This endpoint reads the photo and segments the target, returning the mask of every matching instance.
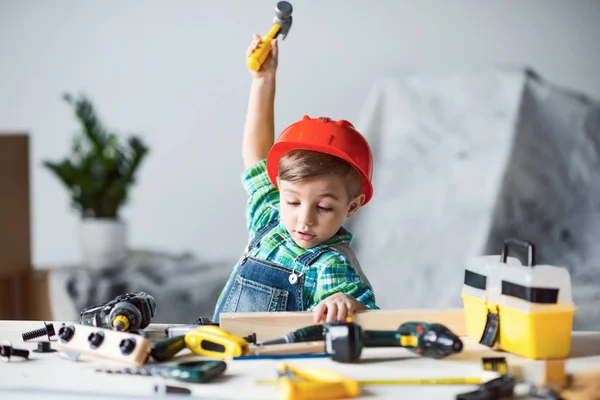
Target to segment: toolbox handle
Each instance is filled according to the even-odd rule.
[[[533,244],[529,242],[522,240],[514,238],[509,238],[504,240],[503,248],[501,255],[501,262],[506,263],[508,255],[508,251],[510,246],[521,247],[527,250],[528,255],[527,266],[533,267],[535,264],[535,249]]]

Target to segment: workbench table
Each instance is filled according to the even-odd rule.
[[[15,357],[6,363],[0,362],[0,399],[69,399],[127,398],[142,399],[174,398],[174,395],[157,395],[154,388],[157,383],[188,388],[192,392],[183,398],[228,399],[280,399],[276,387],[268,385],[256,385],[255,380],[275,379],[277,364],[284,361],[292,365],[310,365],[336,371],[356,380],[477,376],[481,374],[481,357],[506,356],[510,369],[518,375],[536,381],[541,375],[541,361],[528,360],[511,354],[496,352],[467,338],[463,338],[465,346],[462,353],[442,360],[436,360],[418,357],[401,348],[364,349],[360,364],[340,364],[325,358],[278,360],[230,360],[225,374],[213,382],[205,384],[188,384],[156,377],[108,374],[94,371],[100,367],[126,367],[126,365],[84,355],[77,361],[60,356],[58,352],[50,353],[30,352],[29,360],[22,361]],[[364,386],[361,398],[394,399],[453,399],[456,394],[475,390],[475,385],[429,385],[415,386],[384,385],[380,386]],[[571,356],[566,364],[567,371],[573,372],[600,367],[600,332],[574,332]],[[30,342],[22,342],[22,333],[43,327],[43,321],[0,321],[0,341],[9,340],[15,348],[34,350],[40,338]],[[161,340],[167,325],[153,324],[146,329],[151,340]],[[177,360],[201,358],[183,350]],[[57,330],[62,322],[52,322]]]

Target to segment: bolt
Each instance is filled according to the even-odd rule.
[[[67,326],[63,325],[59,328],[58,335],[61,340],[61,342],[65,343],[69,341],[73,336],[75,332],[75,328],[72,326]]]
[[[29,350],[17,349],[13,348],[11,343],[5,340],[4,344],[0,345],[0,359],[6,362],[10,361],[10,357],[20,357],[28,359],[29,354]]]
[[[104,339],[104,332],[100,331],[98,332],[92,332],[88,337],[88,341],[92,349],[97,349],[102,343]]]
[[[51,338],[50,337],[55,335],[55,332],[53,324],[48,324],[44,321],[44,328],[42,328],[35,330],[26,332],[22,334],[23,341],[27,341],[40,337],[47,335],[49,340]]]
[[[129,339],[124,339],[120,342],[119,347],[123,355],[128,355],[132,353],[135,348],[136,344],[136,342],[134,338],[127,338]]]

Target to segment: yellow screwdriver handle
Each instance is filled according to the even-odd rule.
[[[247,59],[246,63],[249,68],[254,71],[258,71],[266,59],[271,49],[271,42],[281,30],[281,25],[275,23],[272,27],[268,34],[261,39],[261,43],[257,47]]]
[[[197,355],[219,358],[223,359],[242,356],[248,354],[249,350],[248,342],[244,338],[234,335],[219,327],[208,325],[206,326],[201,326],[185,334],[184,340],[187,347],[190,351]]]

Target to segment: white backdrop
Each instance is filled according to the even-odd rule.
[[[124,133],[140,132],[150,145],[152,153],[144,166],[124,215],[130,223],[131,245],[174,251],[190,250],[204,259],[236,258],[246,241],[243,216],[244,194],[238,179],[242,169],[240,143],[249,82],[243,54],[253,32],[264,34],[270,27],[275,0],[234,0],[226,2],[189,0],[173,2],[153,0],[86,2],[63,0],[59,2],[0,0],[0,130],[27,129],[32,135],[31,160],[33,259],[37,268],[79,260],[76,236],[77,216],[71,211],[67,195],[58,181],[40,166],[43,159],[63,157],[68,151],[73,132],[78,127],[69,107],[60,98],[63,91],[89,93],[107,126]],[[550,81],[600,97],[600,53],[597,46],[600,35],[600,1],[532,0],[525,2],[463,0],[403,1],[293,0],[295,21],[289,36],[282,44],[276,116],[277,131],[305,114],[355,120],[374,80],[397,69],[433,69],[445,71],[464,65],[529,65]]]

